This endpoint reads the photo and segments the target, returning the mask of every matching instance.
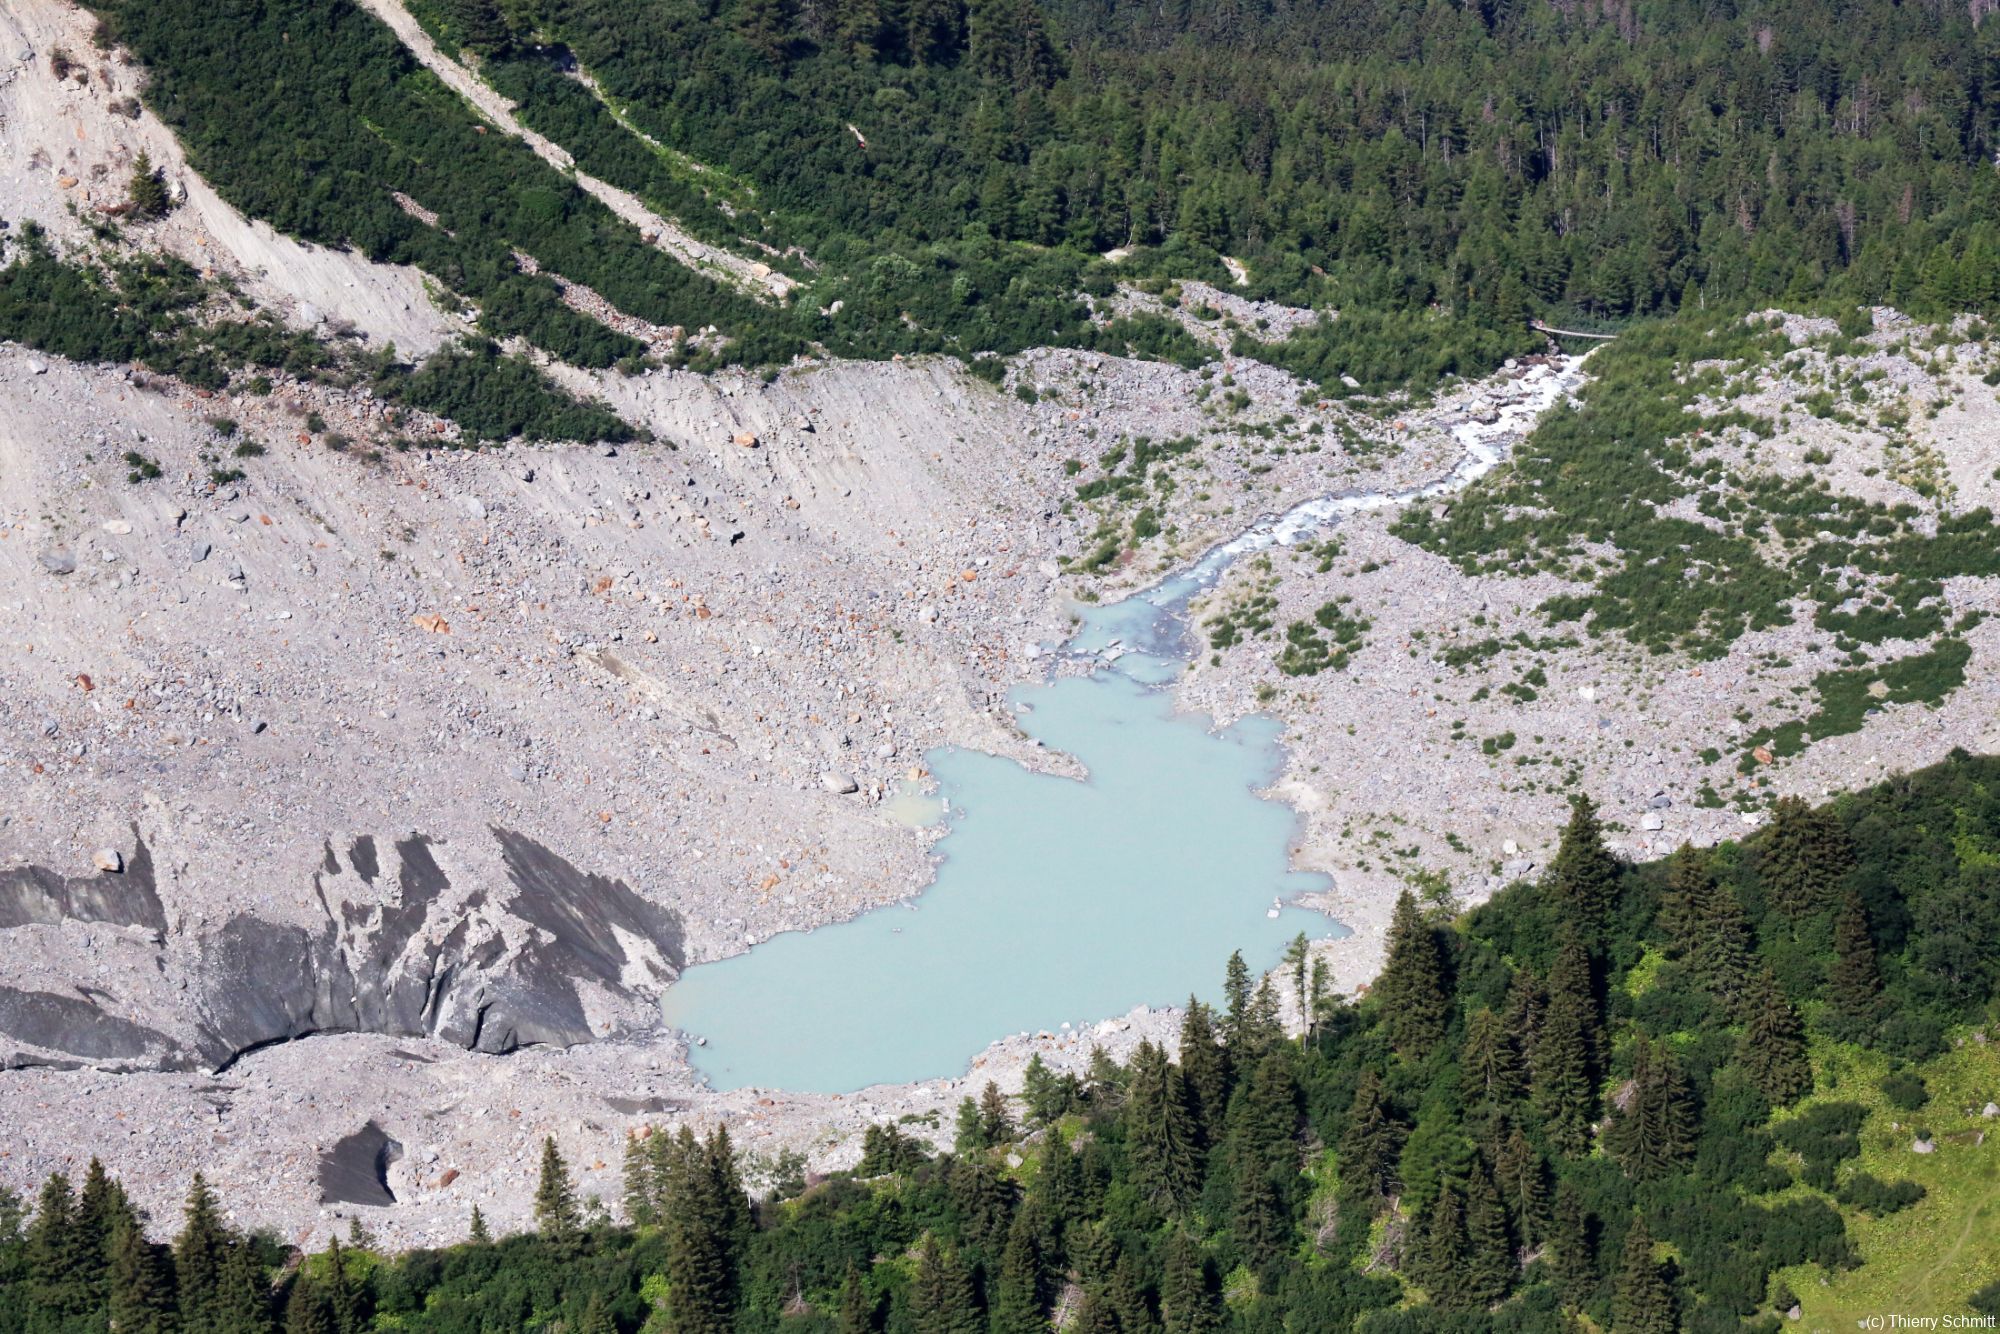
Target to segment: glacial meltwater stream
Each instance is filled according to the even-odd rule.
[[[1456,428],[1466,456],[1447,478],[1414,492],[1318,498],[1257,526],[1180,574],[1117,604],[1087,609],[1065,652],[1096,665],[1093,672],[1015,690],[1018,722],[1032,737],[1083,762],[1086,782],[1039,774],[992,755],[944,748],[928,758],[951,813],[935,883],[918,897],[818,931],[782,934],[732,959],[693,967],[662,999],[666,1022],[706,1040],[692,1051],[695,1066],[719,1089],[753,1086],[829,1092],[953,1075],[990,1042],[1012,1033],[1123,1014],[1134,1006],[1215,997],[1228,953],[1239,948],[1254,970],[1272,967],[1293,935],[1342,931],[1319,913],[1276,905],[1325,882],[1288,868],[1295,813],[1257,795],[1282,769],[1278,724],[1258,716],[1217,731],[1206,717],[1175,711],[1169,686],[1197,648],[1185,615],[1188,601],[1244,553],[1294,543],[1351,513],[1441,495],[1488,471],[1539,413],[1581,382],[1579,362],[1530,369],[1497,422]]]

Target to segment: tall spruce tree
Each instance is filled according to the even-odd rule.
[[[1168,1240],[1160,1291],[1160,1302],[1165,1334],[1218,1334],[1223,1325],[1220,1303],[1209,1273],[1209,1267],[1199,1245],[1183,1230],[1177,1228]]]
[[[1851,890],[1845,894],[1835,922],[1835,959],[1827,978],[1825,1023],[1828,1033],[1842,1042],[1868,1043],[1874,1039],[1884,1016],[1882,981],[1866,912],[1859,895]]]
[[[1325,957],[1315,957],[1311,963],[1308,1001],[1305,1016],[1306,1034],[1308,1038],[1315,1037],[1334,1010],[1335,1000],[1332,992],[1331,969]]]
[[[294,1278],[286,1303],[283,1327],[285,1334],[343,1334],[335,1317],[332,1304],[323,1284],[303,1271]]]
[[[1590,1215],[1579,1190],[1568,1179],[1560,1179],[1556,1188],[1550,1235],[1553,1274],[1563,1304],[1579,1310],[1590,1303],[1599,1283],[1594,1232]]]
[[[1422,1221],[1413,1275],[1438,1305],[1447,1309],[1465,1309],[1479,1304],[1468,1281],[1471,1244],[1467,1228],[1464,1200],[1455,1186],[1446,1185],[1419,1214]]]
[[[1546,1168],[1542,1157],[1519,1126],[1513,1126],[1498,1151],[1494,1167],[1495,1183],[1514,1221],[1516,1232],[1523,1247],[1534,1247],[1547,1239],[1550,1226],[1550,1204]]]
[[[1767,967],[1756,975],[1746,1001],[1747,1011],[1736,1057],[1757,1087],[1774,1106],[1785,1106],[1812,1089],[1813,1077],[1801,1021]]]
[[[1288,945],[1284,957],[1293,986],[1293,994],[1303,1023],[1309,1025],[1312,1013],[1308,988],[1308,977],[1311,958],[1309,940],[1302,930]]]
[[[169,1334],[180,1326],[170,1261],[163,1251],[149,1242],[136,1218],[119,1219],[110,1247],[111,1256],[108,1301],[109,1327],[118,1334]]]
[[[876,1302],[868,1294],[859,1268],[850,1260],[846,1269],[841,1289],[836,1328],[837,1334],[874,1334]],[[999,1326],[994,1334],[1017,1334],[1014,1330]],[[1020,1330],[1018,1334],[1039,1334],[1039,1331]]]
[[[1037,1221],[1030,1207],[1017,1208],[1009,1226],[993,1297],[992,1334],[1046,1334],[1050,1324],[1048,1314],[1048,1272],[1038,1233]]]
[[[1126,1147],[1134,1184],[1147,1202],[1169,1216],[1182,1216],[1192,1208],[1200,1193],[1199,1148],[1193,1120],[1187,1109],[1184,1083],[1159,1047],[1146,1040],[1134,1055],[1124,1114]]]
[[[1771,824],[1758,844],[1757,871],[1771,902],[1784,914],[1795,921],[1833,905],[1854,862],[1853,844],[1831,809],[1815,809],[1798,797],[1783,797],[1774,804]]]
[[[1475,1163],[1469,1178],[1465,1202],[1465,1223],[1468,1242],[1462,1284],[1466,1302],[1477,1307],[1490,1307],[1505,1299],[1513,1286],[1516,1271],[1514,1247],[1505,1209],[1484,1164]]]
[[[1515,1044],[1515,1038],[1502,1019],[1489,1008],[1481,1007],[1468,1017],[1460,1060],[1468,1104],[1496,1112],[1504,1112],[1516,1104],[1525,1088],[1520,1053]]]
[[[1298,1162],[1297,1134],[1299,1119],[1299,1089],[1287,1049],[1273,1048],[1257,1063],[1232,1110],[1231,1138],[1235,1144],[1256,1156],[1268,1169],[1289,1176],[1297,1171]]]
[[[1250,1148],[1239,1143],[1232,1145],[1230,1168],[1235,1181],[1230,1224],[1242,1256],[1253,1271],[1262,1272],[1277,1262],[1288,1248],[1291,1222],[1283,1199],[1272,1180],[1272,1174],[1266,1162]]]
[[[1593,942],[1603,931],[1616,898],[1619,863],[1605,846],[1595,803],[1586,795],[1577,795],[1571,799],[1571,812],[1543,885],[1546,894],[1562,909],[1564,917]]]
[[[1632,1045],[1632,1072],[1629,1094],[1622,1107],[1615,1107],[1603,1135],[1604,1148],[1633,1180],[1655,1180],[1685,1167],[1693,1158],[1697,1135],[1697,1122],[1689,1084],[1667,1048],[1640,1035]]]
[[[186,1318],[186,1306],[182,1307],[184,1330],[200,1328],[215,1334],[266,1334],[273,1326],[270,1284],[252,1246],[238,1241],[229,1247],[221,1268],[213,1315],[201,1326]]]
[[[1229,1089],[1229,1070],[1227,1054],[1215,1038],[1212,1009],[1190,995],[1183,1017],[1180,1035],[1180,1063],[1187,1090],[1189,1107],[1200,1142],[1205,1146],[1215,1143],[1220,1137]]]
[[[1551,1144],[1567,1155],[1579,1155],[1588,1150],[1591,1123],[1596,1111],[1596,1051],[1599,1046],[1597,1004],[1590,962],[1575,932],[1566,930],[1550,975],[1548,1005],[1540,1025],[1532,1061],[1531,1100]]]
[[[978,1105],[970,1095],[962,1098],[956,1110],[953,1149],[958,1155],[966,1155],[983,1151],[991,1146]]]
[[[1392,1042],[1397,1052],[1408,1060],[1420,1060],[1436,1048],[1445,1035],[1450,1015],[1450,999],[1444,961],[1434,929],[1421,912],[1413,895],[1406,889],[1398,896],[1389,931],[1385,964],[1374,989],[1387,1019]]]
[[[918,1249],[916,1267],[908,1288],[909,1327],[913,1334],[983,1334],[984,1323],[977,1305],[973,1277],[957,1257],[944,1250],[935,1235],[927,1232]]]
[[[77,1195],[74,1214],[75,1244],[82,1266],[82,1278],[89,1308],[103,1311],[109,1300],[113,1248],[121,1227],[137,1225],[136,1216],[121,1186],[111,1178],[99,1159],[93,1155],[87,1167],[83,1184]]]
[[[1627,1230],[1613,1300],[1613,1329],[1619,1334],[1674,1334],[1678,1327],[1673,1293],[1654,1254],[1654,1243],[1642,1215],[1635,1215]]]
[[[478,1204],[473,1204],[469,1221],[468,1240],[475,1245],[483,1245],[490,1244],[492,1240],[490,1229]]]
[[[1668,859],[1669,894],[1677,905],[1673,918],[1675,945],[1703,987],[1715,998],[1725,1013],[1740,1022],[1754,973],[1755,946],[1750,923],[1734,893],[1715,879],[1706,853],[1685,845]]]
[[[1238,1056],[1239,1061],[1253,1064],[1282,1039],[1283,1035],[1277,994],[1268,975],[1260,980],[1253,996],[1250,1009],[1250,1025],[1244,1050]]]
[[[546,1239],[559,1245],[573,1242],[580,1236],[582,1225],[581,1211],[568,1167],[552,1136],[546,1136],[540,1161],[539,1178],[534,1200],[534,1211],[538,1232]]]
[[[725,1128],[718,1128],[696,1149],[692,1133],[683,1125],[680,1154],[685,1164],[678,1187],[669,1198],[666,1214],[667,1274],[669,1281],[669,1315],[676,1334],[728,1334],[733,1329],[740,1300],[742,1257],[750,1227],[749,1205],[735,1165],[733,1148]]]
[[[1224,986],[1225,1008],[1222,1028],[1223,1040],[1233,1055],[1245,1048],[1251,1023],[1251,1007],[1253,984],[1246,964],[1239,951],[1233,951],[1226,965]]]
[[[1016,1129],[1012,1114],[1005,1097],[998,1088],[996,1082],[989,1080],[982,1091],[979,1103],[979,1116],[982,1137],[987,1145],[1001,1145],[1009,1142],[1015,1137]]]
[[[1338,1166],[1343,1187],[1350,1195],[1373,1202],[1385,1201],[1398,1187],[1398,1166],[1406,1133],[1404,1127],[1393,1115],[1380,1073],[1371,1068],[1361,1072],[1338,1147]]]
[[[649,1226],[659,1221],[659,1203],[651,1142],[652,1137],[628,1132],[624,1142],[621,1170],[624,1212],[634,1226]]]
[[[1083,1217],[1086,1185],[1079,1156],[1066,1142],[1060,1133],[1052,1131],[1044,1139],[1035,1185],[1036,1197],[1046,1209],[1052,1226],[1058,1234],[1069,1225]]]
[[[1532,1053],[1539,1033],[1541,1021],[1546,1008],[1547,998],[1539,978],[1527,968],[1518,968],[1512,973],[1501,1017],[1504,1031],[1509,1034],[1522,1054]]]
[[[58,1318],[80,1317],[92,1308],[92,1276],[102,1262],[101,1256],[92,1253],[91,1240],[80,1223],[76,1200],[66,1174],[55,1173],[44,1181],[26,1239],[31,1299],[45,1311]]]
[[[1071,1111],[1081,1099],[1081,1088],[1075,1076],[1066,1072],[1059,1075],[1049,1069],[1038,1053],[1034,1053],[1025,1069],[1022,1096],[1030,1124],[1047,1125]]]

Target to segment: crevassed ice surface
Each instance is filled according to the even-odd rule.
[[[1167,688],[1197,647],[1185,621],[1186,602],[1244,553],[1299,541],[1351,512],[1443,494],[1492,468],[1501,458],[1501,443],[1580,380],[1572,362],[1535,375],[1528,395],[1493,424],[1458,428],[1467,455],[1449,477],[1415,492],[1313,499],[1215,549],[1189,570],[1118,604],[1088,610],[1066,651],[1098,662],[1096,671],[1014,691],[1018,721],[1031,736],[1082,761],[1090,775],[1082,782],[1032,772],[1006,759],[951,748],[928,757],[952,812],[935,883],[917,898],[835,926],[777,936],[745,954],[690,969],[661,1001],[666,1022],[707,1040],[691,1052],[695,1066],[720,1090],[751,1086],[829,1092],[955,1075],[989,1042],[1022,1030],[1049,1029],[1217,993],[1226,956],[1239,948],[1254,970],[1273,966],[1292,936],[1346,933],[1321,914],[1276,905],[1325,882],[1288,869],[1295,813],[1256,795],[1283,767],[1277,723],[1258,716],[1215,731],[1205,716],[1176,712]]]

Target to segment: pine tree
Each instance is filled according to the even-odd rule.
[[[1455,1187],[1445,1186],[1422,1213],[1421,1237],[1418,1243],[1416,1277],[1437,1304],[1448,1309],[1463,1309],[1479,1304],[1468,1283],[1471,1246],[1466,1224],[1464,1202]]]
[[[1171,1216],[1180,1216],[1191,1208],[1199,1193],[1198,1147],[1192,1119],[1187,1112],[1185,1089],[1177,1071],[1169,1067],[1164,1051],[1148,1041],[1142,1042],[1133,1059],[1125,1109],[1126,1145],[1134,1186],[1153,1207]]]
[[[90,1280],[101,1259],[91,1253],[90,1239],[78,1220],[78,1207],[67,1176],[57,1172],[46,1180],[38,1196],[34,1217],[26,1235],[32,1298],[47,1312],[57,1316],[80,1316],[91,1308]]]
[[[1532,972],[1524,968],[1515,970],[1511,976],[1506,1000],[1502,1013],[1502,1025],[1522,1054],[1531,1053],[1534,1049],[1547,1003],[1539,978]]]
[[[1239,1146],[1232,1153],[1231,1165],[1236,1183],[1231,1220],[1236,1242],[1245,1260],[1254,1271],[1263,1271],[1278,1260],[1288,1248],[1290,1227],[1284,1204],[1273,1182],[1267,1164],[1255,1153]]]
[[[222,1271],[233,1241],[220,1216],[218,1204],[203,1175],[195,1173],[184,1208],[182,1229],[174,1243],[174,1265],[180,1291],[180,1309],[191,1325],[212,1318],[219,1301]]]
[[[1559,1181],[1556,1190],[1550,1242],[1553,1274],[1564,1304],[1579,1309],[1588,1304],[1596,1290],[1599,1281],[1590,1219],[1580,1193],[1567,1179]]]
[[[1046,1267],[1036,1232],[1036,1222],[1029,1208],[1015,1210],[1001,1258],[999,1274],[993,1302],[992,1323],[993,1334],[1045,1334],[1049,1328],[1047,1293],[1048,1281]]]
[[[266,1334],[272,1327],[270,1286],[251,1245],[237,1241],[229,1247],[222,1265],[212,1315],[205,1324],[198,1326],[187,1316],[187,1306],[182,1305],[183,1327],[191,1332],[198,1327],[212,1334]]]
[[[1251,1022],[1252,984],[1248,969],[1239,950],[1231,953],[1226,965],[1224,988],[1225,1002],[1225,1015],[1222,1028],[1224,1044],[1233,1054],[1242,1050],[1247,1043]]]
[[[1467,1021],[1460,1061],[1468,1102],[1501,1111],[1514,1106],[1524,1090],[1523,1073],[1520,1056],[1513,1037],[1499,1016],[1483,1007],[1473,1012]]]
[[[668,1198],[666,1222],[671,1323],[677,1334],[730,1334],[740,1298],[740,1267],[750,1228],[749,1204],[736,1169],[733,1150],[725,1128],[717,1128],[697,1151],[689,1128],[682,1126],[680,1146],[685,1166],[674,1173],[679,1183]]]
[[[918,1251],[916,1268],[908,1289],[910,1328],[913,1334],[984,1334],[971,1275],[956,1257],[945,1251],[934,1234],[927,1233]]]
[[[987,1145],[1001,1145],[1009,1142],[1015,1137],[1016,1129],[1007,1102],[994,1081],[989,1080],[982,1092],[979,1104],[979,1112],[981,1135]]]
[[[1393,1118],[1380,1075],[1374,1069],[1365,1069],[1359,1078],[1338,1149],[1338,1164],[1343,1187],[1349,1194],[1365,1200],[1380,1201],[1394,1193],[1398,1185],[1398,1165],[1404,1139],[1404,1127]]]
[[[1676,932],[1675,943],[1699,981],[1733,1020],[1741,1021],[1745,999],[1753,976],[1754,943],[1749,922],[1733,892],[1715,880],[1706,854],[1685,845],[1668,859],[1669,898],[1676,906],[1671,920]]]
[[[658,1221],[658,1203],[652,1155],[648,1139],[628,1131],[624,1145],[622,1168],[623,1207],[629,1221],[636,1226],[650,1226]]]
[[[983,1151],[991,1146],[985,1135],[985,1130],[978,1106],[969,1095],[960,1101],[956,1111],[954,1145],[954,1153],[965,1155]]]
[[[1081,1164],[1076,1153],[1067,1145],[1060,1134],[1052,1132],[1045,1138],[1036,1181],[1036,1194],[1058,1232],[1081,1217],[1084,1204],[1085,1186]]]
[[[1495,1162],[1496,1185],[1514,1220],[1516,1232],[1523,1247],[1535,1247],[1548,1236],[1550,1222],[1548,1188],[1545,1164],[1520,1127],[1514,1126],[1500,1147]]]
[[[1675,1334],[1677,1327],[1673,1294],[1654,1255],[1654,1244],[1642,1215],[1636,1215],[1627,1230],[1613,1302],[1613,1328],[1619,1334]]]
[[[345,1253],[338,1239],[334,1238],[329,1241],[327,1272],[323,1286],[329,1311],[338,1334],[361,1334],[364,1324],[361,1313],[361,1293],[348,1271]]]
[[[1443,960],[1433,928],[1420,911],[1413,895],[1406,889],[1398,897],[1388,935],[1387,956],[1375,989],[1388,1023],[1391,1040],[1397,1052],[1408,1060],[1419,1060],[1430,1053],[1443,1038],[1449,1021],[1450,1001]]]
[[[1251,1002],[1248,1038],[1243,1051],[1237,1058],[1241,1062],[1253,1063],[1283,1039],[1277,994],[1268,975],[1259,981]]]
[[[163,217],[170,210],[172,202],[165,183],[147,153],[141,152],[135,163],[128,187],[127,216],[137,221],[150,221]]]
[[[1567,1155],[1580,1155],[1588,1149],[1591,1122],[1596,1110],[1595,1054],[1598,1027],[1594,986],[1588,959],[1575,933],[1566,931],[1549,979],[1549,1003],[1541,1022],[1532,1060],[1531,1099],[1551,1144]]]
[[[480,1208],[475,1204],[472,1208],[469,1224],[468,1240],[475,1245],[491,1244],[492,1238],[489,1227]]]
[[[1269,1051],[1254,1069],[1233,1111],[1232,1137],[1238,1147],[1256,1156],[1266,1169],[1289,1177],[1298,1171],[1299,1091],[1288,1050],[1280,1048]]]
[[[1759,1090],[1775,1106],[1785,1106],[1812,1089],[1813,1079],[1803,1031],[1798,1016],[1768,968],[1756,976],[1746,1002],[1748,1010],[1736,1057]]]
[[[91,1157],[82,1187],[77,1196],[74,1214],[74,1243],[81,1266],[81,1279],[87,1293],[86,1302],[91,1309],[103,1310],[109,1301],[112,1255],[121,1229],[137,1226],[137,1218],[122,1188],[109,1175],[98,1158]]]
[[[1302,930],[1288,945],[1283,959],[1290,970],[1294,997],[1302,1019],[1309,1023],[1311,1014],[1310,1000],[1308,992],[1308,974],[1311,955],[1307,937]]]
[[[1758,871],[1768,896],[1779,910],[1795,921],[1832,905],[1854,862],[1853,845],[1831,810],[1815,810],[1798,797],[1784,797],[1775,802],[1770,826],[1759,845]]]
[[[302,1271],[294,1280],[286,1305],[283,1334],[341,1334],[334,1316],[331,1303],[321,1285]]]
[[[1177,1228],[1168,1241],[1160,1295],[1165,1334],[1216,1334],[1222,1327],[1222,1314],[1217,1293],[1211,1281],[1207,1262],[1198,1244],[1183,1231]]]
[[[1512,1239],[1500,1197],[1483,1164],[1475,1164],[1470,1175],[1465,1202],[1465,1222],[1468,1244],[1462,1283],[1467,1303],[1477,1307],[1490,1307],[1505,1299],[1513,1285],[1516,1269]]]
[[[1844,897],[1835,925],[1835,960],[1828,974],[1826,1023],[1827,1031],[1839,1041],[1865,1043],[1872,1041],[1883,1018],[1882,982],[1867,916],[1859,895],[1850,890]]]
[[[1143,1296],[1134,1258],[1128,1253],[1121,1252],[1102,1291],[1111,1312],[1115,1315],[1117,1327],[1121,1334],[1159,1334],[1159,1326]]]
[[[137,1219],[121,1219],[111,1245],[111,1262],[108,1300],[110,1327],[119,1334],[167,1334],[178,1326],[172,1275],[167,1258],[147,1240]]]
[[[842,1284],[837,1322],[837,1334],[874,1334],[875,1302],[866,1292],[860,1270],[850,1261],[847,1267]],[[1004,1330],[996,1330],[996,1334],[1010,1334]]]
[[[1655,1180],[1685,1167],[1693,1157],[1697,1131],[1692,1096],[1685,1078],[1668,1049],[1641,1036],[1633,1041],[1631,1093],[1623,1109],[1615,1109],[1603,1134],[1604,1148],[1633,1180]]]
[[[1603,929],[1616,899],[1619,863],[1605,847],[1595,804],[1586,795],[1572,797],[1570,815],[1544,885],[1546,894],[1564,910],[1565,917],[1589,939],[1595,940]]]
[[[1034,1053],[1025,1070],[1022,1096],[1031,1123],[1045,1126],[1071,1111],[1080,1099],[1081,1091],[1075,1076],[1066,1073],[1059,1076],[1050,1070],[1039,1054]]]
[[[1334,1004],[1331,983],[1331,970],[1324,956],[1312,959],[1308,1006],[1306,1010],[1306,1028],[1308,1038],[1315,1036],[1332,1012]]]
[[[538,1232],[545,1238],[560,1245],[571,1243],[579,1237],[582,1224],[580,1209],[568,1167],[552,1136],[546,1136],[541,1158],[539,1179],[534,1202],[534,1212]]]
[[[1227,1054],[1215,1037],[1212,1009],[1190,996],[1183,1018],[1180,1034],[1180,1063],[1187,1089],[1189,1109],[1193,1117],[1199,1142],[1205,1146],[1213,1144],[1219,1139],[1228,1096],[1229,1070]]]

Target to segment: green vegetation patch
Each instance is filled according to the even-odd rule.
[[[1310,620],[1295,621],[1286,628],[1284,647],[1276,659],[1277,668],[1286,676],[1313,676],[1327,670],[1340,671],[1346,668],[1353,654],[1363,646],[1365,633],[1372,625],[1367,619],[1349,614],[1345,608],[1353,599],[1343,595],[1321,605]]]

